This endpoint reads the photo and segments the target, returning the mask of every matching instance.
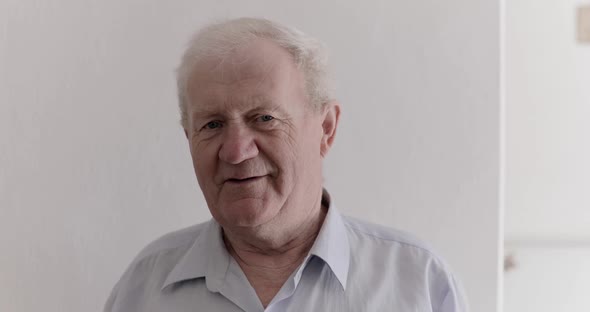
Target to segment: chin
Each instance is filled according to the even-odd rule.
[[[255,227],[267,223],[275,217],[279,210],[275,208],[274,209],[262,203],[260,199],[243,199],[227,205],[223,205],[218,208],[217,214],[221,219],[216,218],[218,222],[223,226],[238,227]]]

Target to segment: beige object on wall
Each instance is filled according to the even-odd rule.
[[[590,43],[590,5],[586,5],[588,6],[583,6],[578,8],[577,20],[578,22],[578,41],[581,43]]]

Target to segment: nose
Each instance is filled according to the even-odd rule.
[[[259,151],[252,133],[245,126],[239,125],[228,125],[223,135],[223,141],[218,155],[220,160],[230,164],[238,164],[246,160],[256,157]]]

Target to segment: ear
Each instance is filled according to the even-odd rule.
[[[332,145],[334,141],[339,120],[340,114],[340,107],[338,102],[334,101],[330,101],[330,102],[326,104],[323,110],[323,118],[322,125],[323,133],[321,143],[321,147],[320,151],[322,158],[325,158]]]

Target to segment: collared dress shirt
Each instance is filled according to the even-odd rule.
[[[424,244],[408,234],[341,215],[331,203],[320,231],[308,255],[300,266],[291,275],[267,307],[263,306],[239,265],[227,251],[223,242],[221,226],[213,220],[168,234],[156,240],[143,249],[115,285],[105,305],[104,312],[222,312],[244,311],[248,312],[331,311],[461,312],[468,311],[460,287],[444,262]]]

